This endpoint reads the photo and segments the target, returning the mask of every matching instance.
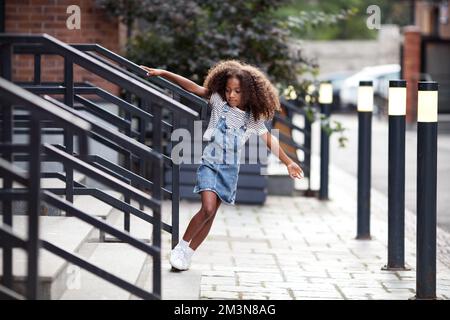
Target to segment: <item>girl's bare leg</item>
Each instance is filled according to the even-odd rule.
[[[194,235],[189,246],[194,250],[196,250],[204,240],[208,234],[210,230],[214,220],[216,214],[219,207],[221,203],[220,198],[217,204],[216,210],[214,213],[207,221],[199,231],[195,234]]]
[[[201,191],[202,207],[197,213],[191,220],[187,228],[183,237],[183,240],[188,242],[192,240],[190,246],[194,251],[206,237],[211,227],[216,213],[221,203],[221,201],[215,193],[211,191]]]

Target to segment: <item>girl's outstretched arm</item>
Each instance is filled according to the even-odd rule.
[[[279,158],[281,162],[286,165],[288,171],[291,178],[303,178],[303,171],[300,166],[296,163],[288,156],[286,154],[282,148],[280,147],[278,139],[272,135],[268,132],[267,132],[260,137],[266,142],[267,146],[271,151],[274,154]]]
[[[148,76],[160,76],[168,80],[177,84],[186,90],[199,96],[203,97],[207,97],[207,89],[184,77],[168,71],[167,70],[150,68],[142,65],[139,66],[146,71]]]

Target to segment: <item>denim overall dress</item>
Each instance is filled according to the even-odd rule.
[[[237,185],[240,163],[241,151],[245,141],[245,134],[250,117],[250,113],[246,112],[244,124],[239,128],[230,128],[226,122],[226,114],[230,109],[229,105],[225,104],[217,125],[211,135],[211,139],[203,151],[202,160],[197,172],[197,182],[192,192],[197,193],[207,190],[215,192],[223,202],[233,205],[235,201]]]

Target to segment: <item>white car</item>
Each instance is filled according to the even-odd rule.
[[[383,97],[387,95],[387,91],[389,80],[399,79],[401,68],[399,64],[391,64],[387,65],[383,65],[367,67],[344,80],[340,92],[340,101],[342,106],[347,109],[356,109],[357,103],[357,91],[360,81],[373,81],[374,94],[379,95]]]

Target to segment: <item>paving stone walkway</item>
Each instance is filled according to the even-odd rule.
[[[337,168],[330,167],[330,201],[320,201],[314,198],[269,196],[264,206],[221,206],[208,237],[197,250],[192,259],[192,272],[201,272],[200,293],[199,299],[375,299],[409,299],[415,295],[415,266],[416,262],[415,241],[415,214],[406,211],[406,222],[405,258],[412,271],[381,271],[387,260],[387,197],[372,190],[371,240],[356,240],[356,179]],[[438,228],[437,296],[443,299],[450,299],[450,235]],[[199,203],[182,202],[181,229],[183,233],[187,223],[199,208]],[[182,277],[183,271],[175,276]],[[165,254],[167,265],[168,250]]]

